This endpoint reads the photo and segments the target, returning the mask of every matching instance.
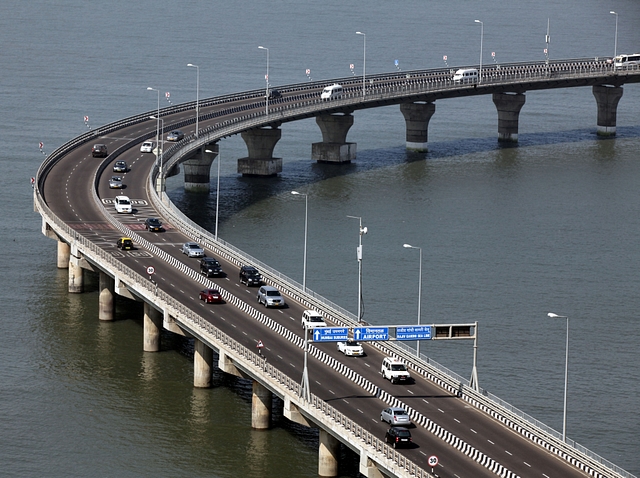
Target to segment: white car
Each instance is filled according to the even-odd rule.
[[[362,346],[356,341],[352,339],[348,339],[347,342],[337,342],[337,349],[341,352],[346,356],[364,356],[364,351]]]
[[[147,141],[143,142],[140,148],[140,152],[145,153],[152,153],[154,148],[155,148],[155,142],[151,141]]]
[[[305,310],[302,315],[301,321],[301,325],[303,329],[311,329],[321,327],[326,327],[327,325],[322,316],[319,312],[312,310]]]
[[[126,196],[115,196],[114,203],[115,209],[117,213],[132,213],[132,207],[130,199]]]
[[[381,367],[381,373],[384,378],[395,384],[400,382],[407,383],[411,380],[410,374],[407,369],[406,365],[400,361],[390,357],[387,357],[383,359]]]
[[[197,243],[193,242],[188,242],[182,245],[182,252],[190,257],[204,257],[204,251]]]

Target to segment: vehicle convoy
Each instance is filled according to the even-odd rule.
[[[364,356],[364,350],[362,346],[358,342],[353,339],[349,339],[345,342],[337,342],[337,349],[341,352],[346,356]]]
[[[303,329],[311,329],[321,327],[326,327],[327,325],[324,319],[320,313],[314,310],[305,310],[302,315],[301,321],[301,325]]]
[[[207,277],[215,276],[219,276],[223,274],[222,268],[219,262],[215,259],[211,257],[206,257],[200,260],[200,272]]]
[[[389,380],[392,383],[401,383],[399,382],[407,383],[411,378],[406,366],[404,363],[390,357],[386,357],[383,361],[381,367],[381,373],[385,379]]]

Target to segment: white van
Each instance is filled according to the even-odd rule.
[[[476,84],[478,81],[478,70],[474,68],[470,68],[466,69],[460,69],[455,72],[452,79],[454,83],[459,84]]]
[[[326,100],[337,99],[342,97],[343,89],[341,85],[337,84],[333,84],[333,85],[325,87],[321,94],[321,99]]]

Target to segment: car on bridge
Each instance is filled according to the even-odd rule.
[[[411,426],[411,420],[409,416],[406,411],[402,408],[398,407],[388,407],[381,411],[380,421],[386,422],[393,426],[399,425],[404,426]]]
[[[105,144],[94,144],[92,148],[92,157],[106,157],[108,156],[108,152],[107,147]]]
[[[205,301],[205,303],[222,303],[223,299],[219,290],[215,289],[205,289],[199,292],[199,299]]]
[[[257,299],[258,303],[262,304],[266,307],[285,307],[286,305],[285,300],[277,289],[271,286],[265,285],[259,288],[257,295]]]
[[[121,189],[123,188],[122,177],[120,176],[112,176],[109,181],[109,187],[112,189]]]
[[[405,428],[401,427],[392,427],[385,433],[385,440],[387,443],[391,443],[394,449],[401,446],[410,446],[412,443],[412,439],[410,431]]]
[[[167,141],[171,141],[173,142],[182,140],[184,137],[184,133],[180,130],[172,130],[167,136]]]
[[[391,383],[395,384],[401,382],[405,383],[409,382],[411,378],[406,366],[404,363],[390,357],[383,358],[383,360],[381,367],[381,373],[385,379],[389,380]]]
[[[337,342],[337,349],[341,352],[346,356],[363,356],[365,355],[363,347],[359,343],[353,339],[349,339],[345,342]]]
[[[113,172],[118,172],[123,173],[128,171],[128,167],[126,161],[122,160],[117,160],[114,164],[113,168]]]
[[[187,255],[189,257],[204,257],[205,254],[203,249],[195,242],[188,242],[183,244],[182,249],[182,253]]]
[[[223,272],[222,268],[219,262],[215,259],[211,257],[206,257],[200,260],[200,272],[207,277],[216,276],[222,276]]]
[[[159,232],[163,230],[162,222],[157,218],[152,218],[154,217],[150,218],[146,218],[144,222],[145,227],[147,231],[154,232]]]
[[[140,152],[145,153],[152,153],[154,148],[155,148],[155,142],[151,141],[144,141],[140,147]]]
[[[125,237],[121,237],[123,238],[118,239],[116,245],[118,249],[127,250],[133,250],[134,248],[133,240],[131,238]]]
[[[262,284],[262,277],[258,270],[253,266],[247,265],[243,265],[240,269],[239,275],[239,279],[240,283],[244,283],[248,286],[254,285],[258,285],[258,286]]]
[[[302,316],[301,321],[301,325],[303,329],[312,329],[320,327],[326,327],[327,325],[324,319],[320,313],[314,310],[304,310]]]
[[[114,206],[117,213],[126,213],[131,214],[133,211],[130,199],[126,196],[123,195],[114,197]]]

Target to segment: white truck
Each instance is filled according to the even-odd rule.
[[[405,364],[404,363],[390,357],[386,357],[382,362],[381,371],[383,378],[388,379],[392,383],[406,383],[410,381],[410,375]]]

